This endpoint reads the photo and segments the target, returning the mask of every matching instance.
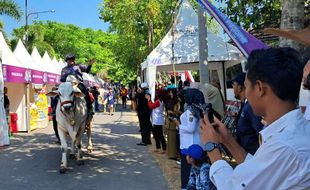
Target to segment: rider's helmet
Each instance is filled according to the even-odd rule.
[[[65,57],[65,61],[68,61],[70,59],[75,59],[75,55],[73,54],[67,54]]]

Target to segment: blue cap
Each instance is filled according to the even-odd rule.
[[[240,73],[231,81],[233,82],[237,82],[239,85],[244,86],[244,83],[246,74],[244,73]]]
[[[201,146],[197,144],[195,144],[191,145],[188,149],[183,149],[182,148],[181,153],[185,155],[189,155],[191,157],[195,159],[201,159],[203,158],[203,154],[204,152]]]

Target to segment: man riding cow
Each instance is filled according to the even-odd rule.
[[[61,77],[60,81],[62,82],[66,82],[68,76],[70,75],[74,75],[78,81],[79,82],[78,87],[85,96],[86,104],[87,102],[88,113],[89,115],[93,115],[94,114],[90,97],[87,89],[83,83],[82,72],[84,72],[89,73],[91,69],[92,65],[95,61],[95,59],[91,59],[88,64],[87,66],[82,64],[76,64],[75,61],[75,55],[71,54],[67,54],[69,55],[66,55],[65,60],[67,64],[67,66],[62,69],[61,73]]]

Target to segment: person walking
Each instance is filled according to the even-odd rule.
[[[120,97],[121,95],[123,109],[126,109],[127,105],[126,107],[127,99],[128,91],[124,85],[122,85],[120,91]]]
[[[93,86],[91,92],[94,98],[95,110],[95,112],[99,112],[100,111],[99,107],[99,103],[98,99],[100,95],[100,92],[99,92],[97,87],[95,86]]]
[[[53,128],[55,135],[57,139],[56,143],[59,144],[60,144],[60,138],[58,132],[58,126],[56,118],[56,110],[59,99],[59,96],[58,95],[54,97],[51,97],[51,102],[52,114],[52,118]],[[53,86],[52,91],[56,91],[58,88]]]
[[[113,89],[110,87],[108,88],[109,92],[105,95],[104,100],[107,100],[107,104],[109,109],[109,115],[114,115],[113,111],[114,113],[114,111],[115,95]]]

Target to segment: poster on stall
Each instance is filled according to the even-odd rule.
[[[38,114],[37,108],[35,104],[36,103],[30,103],[30,129],[31,131],[36,129],[39,127],[37,126]]]
[[[30,130],[34,130],[38,128],[43,128],[48,126],[48,102],[47,97],[45,94],[45,89],[43,89],[38,93],[34,94],[34,102],[30,107]]]

